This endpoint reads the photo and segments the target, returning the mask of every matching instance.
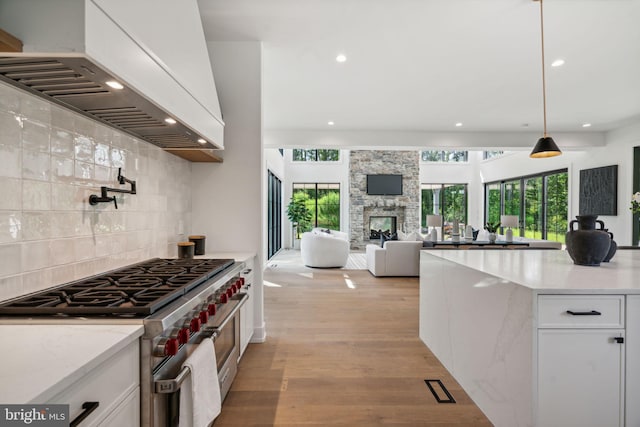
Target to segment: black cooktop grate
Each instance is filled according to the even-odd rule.
[[[106,316],[148,316],[234,264],[233,259],[164,259],[156,258],[105,273],[76,281],[4,302],[0,304],[0,315],[73,315],[91,316],[95,315]]]

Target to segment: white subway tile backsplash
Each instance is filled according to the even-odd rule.
[[[23,289],[23,279],[22,275],[16,275],[12,276],[0,278],[0,301],[16,297],[21,295],[25,293]]]
[[[34,241],[32,242],[24,242],[21,244],[22,262],[22,267],[24,271],[32,271],[46,268],[50,266],[50,260],[49,241]]]
[[[0,199],[0,210],[20,210],[22,207],[22,180],[15,178],[0,177]]]
[[[22,238],[22,230],[23,226],[22,221],[22,215],[21,211],[0,211],[0,243],[11,243],[20,241]]]
[[[95,238],[92,236],[88,237],[83,237],[74,239],[74,243],[75,257],[76,261],[82,261],[92,259],[96,257],[95,252]]]
[[[54,239],[50,241],[50,260],[52,265],[58,265],[69,264],[74,262],[76,257],[75,252],[75,239],[71,238],[66,238],[62,239]]]
[[[94,164],[80,161],[75,161],[74,170],[74,174],[75,178],[74,183],[81,185],[90,185],[94,177]]]
[[[96,165],[99,165],[109,167],[111,166],[110,155],[110,146],[106,144],[102,143],[95,144],[94,157],[94,161]]]
[[[22,152],[20,144],[6,145],[0,144],[0,159],[2,159],[2,166],[0,169],[0,176],[4,177],[21,178],[23,173]]]
[[[24,211],[22,214],[22,240],[26,241],[31,240],[36,240],[51,239],[51,215],[49,211],[43,212]]]
[[[51,181],[57,182],[72,183],[74,179],[74,163],[73,159],[64,157],[51,156]]]
[[[22,145],[24,149],[48,153],[50,152],[50,127],[46,124],[29,120],[24,120],[22,132]]]
[[[19,147],[21,140],[22,127],[20,125],[20,121],[16,119],[16,114],[4,111],[0,111],[0,145],[5,145]]]
[[[94,162],[94,144],[93,139],[83,135],[76,135],[74,139],[75,149],[75,159],[84,162]]]
[[[50,177],[50,154],[48,153],[26,150],[22,150],[22,177],[25,179],[31,179],[45,181],[49,181]]]
[[[15,275],[23,272],[21,245],[20,243],[14,243],[10,244],[0,244],[0,277]]]
[[[75,144],[74,135],[71,131],[64,129],[53,128],[50,133],[51,153],[64,158],[73,159],[75,154]]]
[[[176,256],[176,224],[180,219],[190,230],[191,193],[190,188],[191,167],[189,162],[166,153],[159,148],[0,82],[0,195],[0,300],[95,274],[154,257]],[[110,202],[92,206],[87,202],[91,194],[99,195],[101,186],[120,188],[116,180],[118,168],[122,168],[123,175],[137,182],[137,195],[109,193],[118,197],[118,209]]]
[[[22,206],[23,210],[51,210],[51,183],[47,182],[30,180],[26,179],[22,181]]]

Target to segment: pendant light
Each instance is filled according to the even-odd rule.
[[[547,133],[546,106],[546,92],[545,69],[544,38],[543,11],[543,0],[533,0],[535,1],[539,1],[540,5],[540,19],[541,37],[542,59],[542,76],[543,98],[543,116],[544,130],[543,137],[538,140],[534,148],[530,154],[530,158],[544,158],[558,156],[562,153],[552,138]]]

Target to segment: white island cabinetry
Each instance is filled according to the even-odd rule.
[[[479,407],[496,426],[582,426],[640,426],[640,411],[637,407],[640,400],[640,284],[634,277],[640,262],[640,251],[619,251],[611,262],[597,267],[575,266],[565,251],[430,251],[421,253],[420,292],[420,337],[451,373]]]

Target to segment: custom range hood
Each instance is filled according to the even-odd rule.
[[[176,1],[167,0],[60,0],[0,0],[0,27],[22,41],[23,52],[0,52],[0,79],[13,85],[135,136],[175,154],[193,161],[222,161],[218,151],[224,148],[223,135],[224,127],[196,0]]]

